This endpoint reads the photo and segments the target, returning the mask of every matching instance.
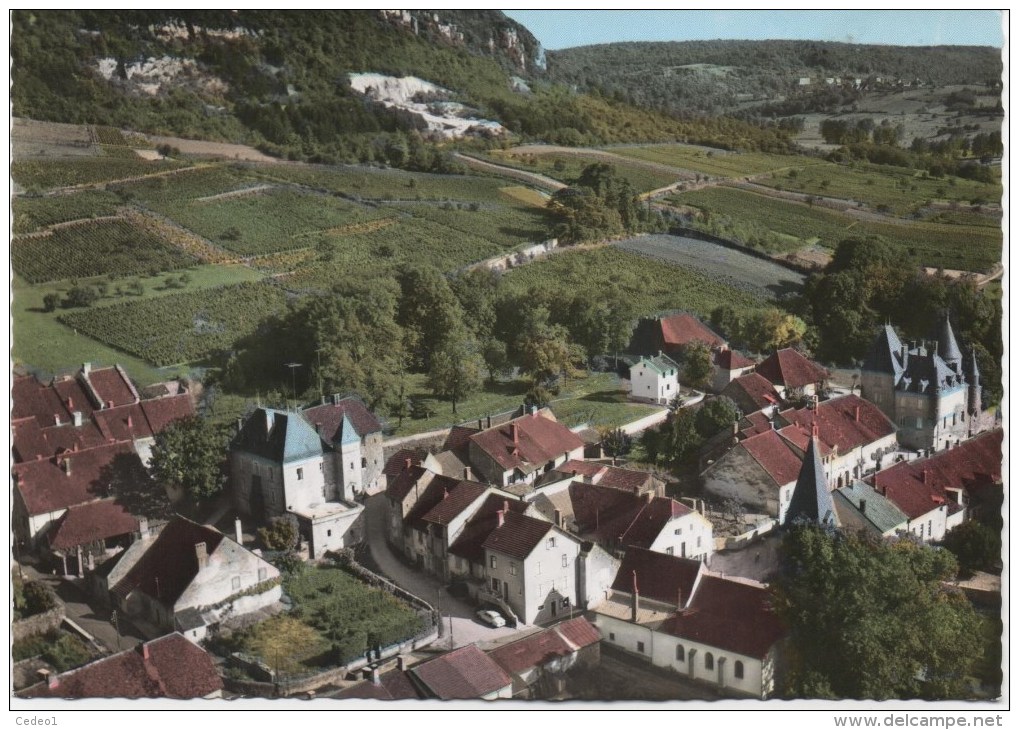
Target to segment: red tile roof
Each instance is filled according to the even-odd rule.
[[[468,437],[506,471],[519,467],[522,471],[529,472],[560,456],[584,447],[584,441],[556,420],[549,412],[540,412],[517,418],[502,426],[494,427]],[[513,436],[514,429],[517,434],[516,443]]]
[[[453,426],[441,448],[442,451],[449,450],[457,451],[466,447],[470,437],[480,432],[480,429],[462,426]]]
[[[772,609],[768,590],[762,586],[705,574],[701,579],[689,607],[666,620],[660,628],[663,633],[756,659],[764,658],[770,649],[785,636],[786,630]]]
[[[653,479],[652,475],[646,472],[621,468],[609,465],[579,460],[570,460],[555,469],[557,473],[567,475],[579,475],[592,477],[592,482],[601,486],[637,493]]]
[[[148,422],[152,434],[158,434],[174,421],[195,415],[195,409],[189,393],[183,393],[174,396],[145,400],[141,401],[141,407]]]
[[[656,497],[649,493],[640,495],[592,484],[575,481],[568,488],[575,521],[580,534],[590,537],[598,542],[613,546],[619,545],[648,548],[671,520],[689,514],[691,509],[670,498]]]
[[[899,463],[874,475],[871,480],[876,490],[883,494],[911,519],[921,516],[942,504],[952,505],[956,499],[945,490],[961,489],[968,493],[1002,481],[1002,430],[994,429],[948,450],[939,452],[926,459]]]
[[[428,454],[427,450],[419,448],[405,448],[397,451],[388,459],[384,467],[383,472],[389,481],[393,480],[401,474],[407,467],[407,461],[409,458],[411,466],[418,466],[426,459]]]
[[[82,375],[92,387],[94,393],[103,407],[120,406],[135,403],[139,400],[137,394],[120,367],[114,367],[94,370]]]
[[[512,511],[504,514],[502,525],[497,525],[484,541],[481,547],[522,560],[526,559],[548,533],[553,529],[553,525],[549,522]]]
[[[722,338],[699,320],[691,315],[687,314],[679,314],[661,319],[661,327],[663,339],[666,345],[684,347],[695,341],[700,341],[711,347],[723,346],[727,343]]]
[[[776,351],[757,366],[757,371],[775,385],[783,385],[788,388],[799,388],[826,380],[829,375],[828,371],[816,363],[811,361],[797,351],[791,348],[787,348]]]
[[[62,422],[69,422],[71,415],[56,389],[41,383],[33,376],[23,376],[14,378],[11,395],[12,399],[12,419],[31,417],[38,419],[41,427],[54,425],[54,414],[59,414]],[[89,406],[87,399],[82,393],[83,406]]]
[[[773,430],[772,423],[764,413],[759,411],[751,414],[742,418],[739,423],[740,433],[740,437],[744,439],[757,434]]]
[[[578,617],[515,641],[498,647],[489,651],[488,656],[510,675],[519,674],[571,655],[583,648],[599,642],[601,637],[598,631],[586,618]]]
[[[214,529],[193,522],[181,517],[174,517],[151,542],[140,559],[111,590],[123,599],[136,589],[168,606],[172,606],[194,579],[199,571],[195,545],[204,542],[206,546],[206,554],[210,556],[224,538],[223,534]]]
[[[205,697],[223,689],[223,682],[217,673],[212,657],[177,632],[59,675],[56,686],[37,685],[24,693],[24,697],[94,698],[152,698],[189,699]]]
[[[387,700],[420,699],[423,697],[408,675],[407,671],[393,670],[380,675],[378,685],[369,680],[359,683],[332,695],[337,699],[368,699]]]
[[[53,531],[49,533],[48,538],[51,548],[57,550],[65,550],[90,543],[97,540],[104,540],[132,533],[138,531],[138,521],[127,509],[111,500],[102,500],[78,506],[71,507],[61,518]]]
[[[357,434],[363,438],[367,435],[381,431],[381,426],[378,420],[361,400],[356,397],[348,397],[335,402],[316,406],[302,410],[302,416],[313,426],[322,425],[321,436],[333,444],[340,441],[340,432],[344,414],[349,419]]]
[[[14,462],[29,461],[39,458],[45,458],[51,455],[50,446],[36,419],[31,417],[26,417],[18,420],[12,420],[11,426],[12,432]]]
[[[497,664],[475,645],[471,644],[430,660],[410,669],[411,673],[427,687],[431,695],[440,699],[452,700],[457,699],[477,699],[512,685],[512,678]]]
[[[735,370],[754,366],[755,362],[749,359],[738,352],[730,349],[718,349],[714,351],[713,360],[716,367],[726,370]]]
[[[140,404],[130,404],[93,412],[93,420],[100,431],[108,440],[123,441],[151,438],[153,434]]]
[[[450,553],[464,558],[471,562],[480,563],[484,561],[484,544],[490,535],[498,526],[498,511],[508,509],[509,512],[523,513],[529,507],[528,503],[518,500],[509,500],[497,494],[490,494],[465,524],[460,534],[449,549]]]
[[[611,590],[633,595],[634,573],[636,573],[637,589],[641,597],[677,606],[681,596],[683,604],[689,602],[703,564],[696,560],[674,556],[639,548],[631,548],[626,551]]]
[[[488,488],[486,485],[474,482],[462,481],[455,483],[454,487],[448,491],[442,500],[422,516],[424,522],[441,525],[447,525],[463,513],[472,504],[483,495]]]
[[[836,446],[840,454],[844,454],[859,446],[869,444],[894,433],[894,425],[877,406],[854,394],[820,402],[815,410],[810,408],[792,409],[778,413],[778,422],[789,424],[779,429],[779,433],[797,447],[801,452],[805,452],[816,419],[818,427],[819,444],[822,455],[828,455]]]
[[[17,482],[17,486],[30,515],[42,514],[89,502],[107,496],[111,483],[122,475],[133,478],[144,468],[130,443],[117,443],[77,452],[69,452],[53,458],[15,464],[13,470]],[[70,473],[65,470],[69,463]]]
[[[734,448],[744,448],[774,481],[776,485],[782,486],[796,481],[802,464],[802,459],[777,432],[769,428],[768,430],[747,438]]]
[[[721,395],[728,397],[745,413],[752,413],[781,402],[781,398],[770,381],[758,373],[754,372],[742,376],[732,381],[721,391]]]

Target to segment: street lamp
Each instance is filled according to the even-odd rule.
[[[292,391],[295,411],[297,407],[296,390],[296,378],[295,374],[296,368],[301,367],[302,363],[293,362],[285,363],[285,367],[289,368],[292,376]]]

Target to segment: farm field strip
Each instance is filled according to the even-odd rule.
[[[914,251],[923,265],[972,271],[983,271],[1001,259],[1002,240],[1000,232],[990,228],[920,222],[892,223],[851,219],[848,215],[820,207],[782,200],[769,196],[727,187],[716,187],[669,196],[670,201],[708,211],[711,218],[727,219],[737,229],[746,229],[744,244],[752,236],[769,232],[792,236],[806,245],[817,240],[825,247],[833,250],[844,237],[855,235],[879,235],[907,250]],[[726,238],[732,231],[711,223],[710,217],[708,222],[701,221],[700,226]]]
[[[706,150],[702,147],[683,145],[655,145],[643,147],[612,148],[614,153],[626,157],[663,164],[708,175],[726,177],[742,177],[772,172],[792,167],[801,168],[824,163],[820,160],[810,157],[750,152],[746,153]]]
[[[508,186],[510,187],[500,188],[500,192],[508,198],[516,203],[523,203],[538,208],[544,208],[547,204],[549,200],[549,196],[543,194],[531,188],[523,186]]]
[[[485,157],[489,162],[528,172],[537,173],[560,181],[567,184],[579,177],[585,166],[597,163],[606,163],[615,167],[617,174],[629,181],[637,192],[648,192],[674,183],[685,176],[681,170],[669,171],[635,163],[622,157],[596,150],[579,149],[573,152],[541,151],[540,146],[526,146],[526,152],[492,150]]]
[[[61,223],[88,218],[105,217],[115,214],[117,209],[123,202],[115,195],[105,191],[88,190],[72,195],[49,198],[17,196],[12,199],[11,204],[13,215],[13,231],[15,235],[33,232]]]
[[[263,318],[283,311],[287,294],[280,288],[269,283],[253,282],[190,291],[107,306],[98,306],[61,315],[59,321],[99,341],[147,361],[158,367],[194,362],[219,350],[231,348],[239,338],[252,333]]]
[[[187,168],[183,163],[171,161],[145,161],[140,158],[112,157],[107,156],[93,157],[82,156],[71,159],[35,160],[14,161],[11,166],[11,177],[20,185],[28,190],[47,191],[52,193],[71,194],[90,187],[131,182],[155,176],[171,175]]]
[[[49,235],[39,236],[33,234],[13,240],[11,248],[12,266],[17,273],[32,284],[78,277],[85,277],[109,274],[122,275],[179,269],[195,263],[195,258],[171,245],[163,238],[139,227],[126,220],[117,218],[98,221],[86,221],[76,225],[49,229]]]

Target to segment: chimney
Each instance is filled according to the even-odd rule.
[[[63,460],[63,469],[66,475],[71,476],[71,466],[70,457],[65,457]]]
[[[505,512],[502,510],[497,511],[497,527],[503,527],[504,523]]]
[[[403,655],[399,655],[397,658],[397,669],[400,671],[406,671],[407,665],[407,658]]]
[[[234,525],[235,529],[235,540],[239,545],[243,545],[243,541],[242,522],[240,518],[236,516]]]
[[[486,428],[491,428],[492,424],[491,417],[489,414],[486,419]]]
[[[470,466],[465,466],[463,472],[463,481],[473,481],[472,470]]]
[[[483,419],[479,418],[477,424],[478,422],[478,431],[483,430]]]
[[[682,588],[678,586],[677,591],[677,610],[682,610],[683,606],[683,601]]]
[[[636,570],[632,571],[632,584],[631,607],[631,621],[635,623],[637,622],[637,617],[639,602],[639,591]]]
[[[83,362],[82,370],[83,374],[87,375],[91,372],[92,366],[93,365],[89,362],[85,362],[84,364]]]
[[[44,668],[39,668],[36,673],[40,681],[48,684],[50,679],[51,674],[49,670]]]
[[[59,675],[50,675],[48,681],[48,689],[55,689],[59,688],[60,684]]]
[[[66,405],[68,410],[72,410],[73,412],[74,406],[73,399],[74,398],[69,396]]]
[[[554,509],[554,522],[555,526],[560,527],[562,526],[562,512],[558,509]]]
[[[140,646],[141,653],[144,660],[149,660],[150,656],[150,652],[149,647],[147,643],[142,643]]]
[[[515,423],[511,423],[511,428],[512,440],[515,445],[519,443],[519,434],[518,425]]]
[[[60,415],[58,413],[54,413],[54,425],[56,426],[60,426],[62,422],[61,421]]]
[[[858,404],[855,408],[855,421],[858,422],[860,421],[860,407]]]
[[[75,411],[72,413],[73,425],[79,427],[83,425],[83,414],[79,411]]]
[[[114,401],[112,400],[108,400],[106,404],[107,408],[113,408],[114,406]]]
[[[405,460],[404,470],[406,471],[411,469],[412,465],[412,458],[408,456]]]
[[[127,427],[130,429],[133,427],[133,423],[132,418],[130,414],[128,414],[126,422]]]
[[[928,471],[925,467],[922,471],[922,483],[927,485],[928,481]]]
[[[866,501],[865,499],[861,499],[860,504],[860,510],[861,514],[865,514],[866,512]]]
[[[644,493],[644,500],[646,504],[650,504],[652,501],[654,496],[652,492],[649,491]]]
[[[373,668],[371,671],[371,680],[373,685],[378,686],[381,684],[380,679],[380,673],[378,668]]]
[[[443,487],[443,500],[447,499],[449,496],[449,492],[448,488]]]
[[[139,539],[146,539],[150,536],[148,519],[144,517],[140,517],[138,520],[139,530]]]
[[[510,508],[508,500],[504,499],[503,502],[503,510],[504,512],[508,512]]]
[[[204,569],[208,564],[207,546],[205,542],[199,542],[195,544],[195,552],[199,570]]]

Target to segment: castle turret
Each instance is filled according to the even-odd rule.
[[[938,332],[937,349],[937,353],[945,363],[957,373],[961,374],[961,370],[963,357],[955,337],[949,318],[949,315],[946,309],[940,328]]]
[[[982,400],[981,395],[982,389],[980,385],[980,375],[975,352],[975,349],[971,354],[970,360],[966,369],[966,377],[969,384],[967,407],[967,412],[972,416],[979,414],[982,409]]]

